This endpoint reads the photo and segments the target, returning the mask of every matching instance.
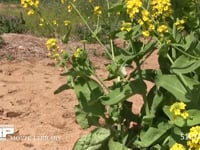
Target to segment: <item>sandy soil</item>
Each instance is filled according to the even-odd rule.
[[[19,138],[5,141],[0,141],[0,150],[14,150],[12,149],[20,150],[71,150],[74,143],[80,136],[89,132],[81,130],[78,124],[76,124],[75,117],[73,109],[77,102],[74,92],[71,90],[65,91],[57,95],[53,94],[56,89],[66,81],[65,78],[60,76],[61,70],[55,67],[54,61],[48,58],[47,57],[47,51],[44,44],[46,39],[34,37],[30,35],[8,34],[4,34],[3,37],[5,39],[6,45],[0,49],[0,125],[5,124],[14,125],[15,137]],[[90,56],[96,66],[98,74],[101,76],[105,76],[105,68],[104,64],[108,61],[101,57],[102,53],[101,48],[97,45],[87,45],[91,52]],[[155,59],[156,52],[143,67],[158,67]],[[133,109],[137,112],[142,104],[140,97],[136,97],[131,99],[134,101]],[[71,50],[81,44],[77,42],[71,42],[67,48]],[[96,55],[92,54],[96,48]],[[148,83],[149,87],[153,85]]]

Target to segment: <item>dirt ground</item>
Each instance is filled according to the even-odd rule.
[[[73,108],[77,103],[77,102],[74,92],[70,90],[65,91],[57,95],[54,95],[54,91],[61,85],[66,82],[65,78],[58,75],[63,71],[55,67],[54,61],[47,57],[47,51],[45,47],[45,43],[46,39],[34,37],[35,36],[20,34],[4,34],[3,37],[6,43],[0,50],[0,125],[8,124],[9,125],[14,125],[15,139],[10,139],[6,141],[0,141],[0,150],[14,150],[12,149],[20,150],[71,150],[74,143],[80,136],[87,133],[88,131],[82,130],[76,122]],[[100,76],[105,76],[105,65],[108,61],[102,57],[102,52],[100,46],[92,44],[86,46],[91,50],[90,56],[95,65]],[[148,62],[143,66],[147,68],[153,67],[154,68],[158,67],[156,61],[156,53],[150,57]],[[134,101],[133,110],[139,111],[138,107],[142,105],[141,98],[137,96],[131,99]],[[75,42],[71,42],[67,47],[70,51],[75,48],[81,43]],[[148,83],[149,89],[152,85]]]

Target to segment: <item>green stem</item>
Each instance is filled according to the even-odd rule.
[[[109,89],[108,88],[104,83],[102,80],[97,74],[93,73],[93,74],[98,81],[100,82],[107,92],[108,93],[109,93]]]
[[[199,60],[200,58],[199,57],[195,57],[195,56],[189,54],[178,47],[174,44],[171,44],[171,46],[186,56],[190,57],[191,58]]]
[[[167,56],[167,57],[171,63],[172,65],[174,63],[172,59],[168,53]]]
[[[84,17],[82,16],[80,12],[72,2],[71,4],[74,9],[78,14],[89,30],[92,34],[93,36],[94,34],[94,37],[101,46],[102,46],[109,57],[112,58],[111,54],[110,54],[108,49],[106,47],[101,41],[91,28]]]
[[[95,78],[98,80],[96,81],[99,81],[102,86],[103,86],[107,93],[109,93],[109,89],[108,88],[103,81],[95,72],[96,71],[94,71],[89,67],[87,65],[87,67]]]
[[[113,40],[111,39],[110,41],[112,54],[112,59],[115,63],[115,56],[114,51]]]
[[[142,95],[144,103],[144,105],[143,109],[144,107],[143,111],[145,111],[145,114],[148,115],[150,114],[150,110],[146,99],[146,95],[144,95],[146,94]],[[134,61],[136,62],[137,69],[136,67],[137,71],[138,69],[139,79],[143,80],[142,79],[142,72],[139,60]]]
[[[107,6],[108,11],[110,8],[109,0],[106,0]],[[108,14],[108,21],[110,25],[110,17],[111,15],[109,11]]]

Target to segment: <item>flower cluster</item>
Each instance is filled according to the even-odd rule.
[[[166,20],[172,13],[172,7],[170,1],[171,0],[164,0],[166,1],[160,0],[152,0],[148,9],[145,9],[145,2],[144,4],[142,0],[126,0],[126,11],[128,15],[131,20],[136,20],[138,24],[142,27],[142,33],[144,37],[149,37],[154,30],[156,30],[159,34],[160,37],[163,37],[165,33],[168,33],[168,29],[167,26],[168,25],[162,24],[167,22]]]
[[[185,148],[182,144],[176,143],[169,149],[172,150],[185,150]]]
[[[76,59],[77,58],[81,57],[82,49],[81,48],[77,48],[73,55]]]
[[[60,50],[58,45],[58,41],[54,38],[51,38],[47,40],[46,45],[47,48],[49,52],[48,55],[49,56],[52,58],[55,58],[53,59],[58,60],[60,56],[63,52],[63,50]]]
[[[152,17],[155,19],[162,19],[164,20],[172,14],[172,7],[170,1],[171,0],[153,0],[151,1]]]
[[[190,129],[188,136],[189,141],[188,139],[187,144],[189,147],[189,149],[193,149],[198,150],[200,149],[200,126],[195,126],[191,128]]]
[[[120,31],[126,31],[130,32],[132,29],[132,23],[131,22],[127,22],[123,21],[120,29],[122,30]]]
[[[135,15],[139,13],[140,9],[142,6],[142,1],[140,0],[133,0],[135,1],[131,0],[126,0],[127,13],[131,19],[134,19]]]
[[[171,105],[170,109],[170,113],[171,111],[174,115],[174,117],[180,116],[181,117],[185,119],[187,119],[189,116],[188,112],[185,110],[186,104],[182,102],[175,102],[175,103]]]
[[[40,1],[38,0],[21,0],[21,4],[23,8],[27,10],[27,14],[29,15],[33,15],[35,12],[35,11],[39,6]]]
[[[163,38],[165,34],[169,32],[168,26],[166,25],[161,25],[157,28],[157,32],[158,32],[160,37]]]
[[[150,16],[150,12],[148,10],[144,9],[143,11],[142,9],[141,16],[142,14],[141,19],[138,20],[138,22],[142,27],[143,32],[142,33],[144,37],[149,37],[151,32],[154,30],[155,30],[155,26],[153,22],[153,21]]]

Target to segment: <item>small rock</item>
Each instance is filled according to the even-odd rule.
[[[67,112],[63,114],[62,117],[65,118],[69,118],[70,116],[69,112]]]
[[[50,125],[59,129],[63,129],[65,127],[66,123],[66,121],[55,121],[57,120],[53,121],[50,123]]]
[[[55,68],[55,62],[49,62],[45,65],[50,66],[54,66]]]
[[[19,90],[16,89],[12,89],[14,90],[8,90],[8,92],[9,94],[14,93],[15,93]]]
[[[20,116],[22,113],[20,112],[7,112],[6,115],[6,117],[10,117],[11,118]]]

